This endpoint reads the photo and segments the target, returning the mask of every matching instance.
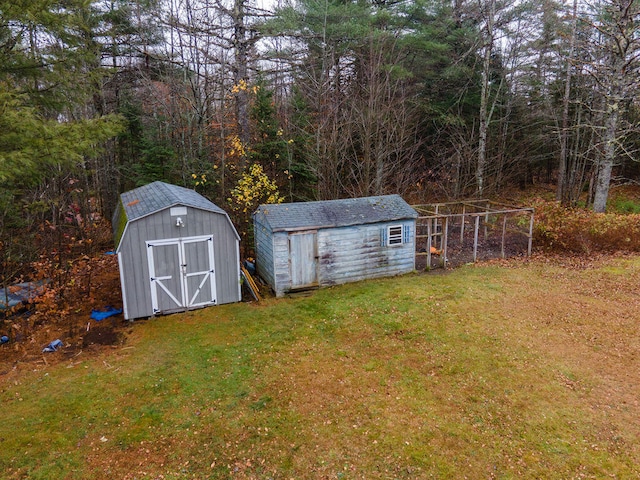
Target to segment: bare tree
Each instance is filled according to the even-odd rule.
[[[606,208],[613,168],[616,163],[627,134],[621,126],[628,102],[637,91],[640,83],[640,37],[639,33],[640,13],[640,3],[636,0],[607,0],[591,6],[590,18],[591,25],[595,32],[597,54],[587,68],[594,79],[603,98],[601,114],[602,123],[597,126],[600,140],[593,208],[595,212],[604,212]]]
[[[415,93],[412,83],[395,73],[389,63],[389,58],[400,58],[403,54],[394,37],[376,35],[372,33],[366,40],[356,59],[356,80],[350,88],[351,94],[347,100],[348,118],[345,117],[347,134],[343,136],[343,143],[350,155],[348,162],[349,183],[347,189],[351,196],[381,195],[388,189],[401,192],[415,177],[416,152],[421,148],[421,141],[418,134],[417,112],[412,97]]]
[[[484,23],[484,30],[482,50],[483,52],[483,60],[481,74],[480,108],[479,115],[479,134],[476,173],[476,182],[478,195],[482,196],[485,186],[485,179],[487,144],[487,135],[493,109],[489,109],[489,104],[490,88],[489,81],[492,55],[494,47],[495,37],[495,28],[496,0],[487,0],[483,9]]]
[[[571,34],[569,41],[569,50],[567,56],[563,99],[562,120],[560,135],[560,154],[556,195],[556,199],[564,204],[568,203],[567,173],[568,155],[569,125],[569,111],[571,95],[571,85],[573,68],[572,63],[574,52],[576,38],[577,18],[577,10],[578,0],[573,1]]]

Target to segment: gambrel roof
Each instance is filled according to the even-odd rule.
[[[120,242],[127,224],[157,212],[177,205],[190,207],[213,212],[228,216],[226,212],[205,197],[193,190],[159,181],[151,183],[120,194],[120,201],[116,209],[112,222],[114,233],[116,250]]]
[[[224,214],[226,213],[220,208],[200,194],[193,190],[159,181],[154,182],[121,194],[122,205],[129,221],[132,221],[171,206],[179,205],[183,205]]]
[[[406,219],[414,219],[418,217],[418,213],[398,195],[385,195],[368,197],[334,200],[261,205],[254,214],[254,219],[260,223],[267,226],[273,231],[288,231],[349,226],[396,221]]]

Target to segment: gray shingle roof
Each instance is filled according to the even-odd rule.
[[[386,195],[360,198],[280,204],[266,204],[259,207],[254,214],[256,220],[269,226],[272,231],[282,231],[318,228],[338,227],[394,221],[404,219],[417,218],[418,213],[398,195]]]
[[[120,194],[121,203],[115,211],[112,221],[116,250],[119,246],[128,223],[169,207],[177,205],[182,205],[223,214],[228,217],[226,212],[198,193],[192,190],[163,182],[157,181]]]
[[[178,186],[157,181],[121,194],[122,205],[129,221],[135,220],[171,206],[179,205],[183,205],[204,210],[225,214],[223,210],[201,195],[193,190]]]

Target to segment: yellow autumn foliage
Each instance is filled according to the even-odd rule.
[[[199,175],[195,173],[192,173],[191,176],[194,181],[194,185],[197,186],[205,185],[207,183],[207,179],[206,174],[201,174]]]
[[[260,89],[260,85],[255,85],[250,87],[246,80],[242,79],[239,82],[231,87],[231,93],[236,94],[242,92],[252,92],[255,96]]]
[[[233,157],[237,156],[238,157],[244,157],[247,153],[246,147],[241,140],[238,135],[234,135],[228,138],[229,156]]]
[[[254,163],[242,174],[236,185],[230,192],[231,197],[228,199],[234,211],[244,213],[251,212],[261,204],[266,203],[281,203],[285,200],[280,194],[276,183],[269,178],[260,164]]]

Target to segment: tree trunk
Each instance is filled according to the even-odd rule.
[[[620,102],[616,100],[609,105],[606,114],[605,135],[604,139],[603,156],[599,165],[595,188],[595,192],[593,210],[600,213],[605,212],[606,208],[613,166],[615,161],[617,128]]]
[[[233,19],[234,23],[234,42],[235,56],[234,83],[238,90],[236,94],[236,112],[238,128],[238,135],[242,143],[246,148],[250,141],[248,102],[248,42],[246,36],[245,14],[244,5],[245,0],[235,0],[234,3]]]
[[[479,119],[479,133],[478,154],[476,172],[476,180],[477,194],[482,197],[485,186],[487,138],[489,123],[488,102],[489,104],[489,79],[494,36],[493,26],[495,14],[495,0],[489,0],[488,10],[486,22],[486,34],[483,65]]]
[[[605,102],[602,144],[602,151],[595,188],[594,203],[593,208],[595,212],[604,212],[606,208],[612,172],[618,148],[618,142],[622,143],[625,139],[626,132],[620,131],[620,123],[623,119],[625,107],[625,100],[631,98],[638,85],[639,55],[637,29],[637,19],[640,14],[640,6],[636,0],[617,0],[606,13],[614,14],[612,23],[604,26],[596,26],[599,32],[605,34],[607,38],[607,67],[599,82],[605,86],[604,96]]]
[[[575,43],[577,22],[577,0],[573,1],[573,19],[568,56],[566,65],[565,86],[563,99],[562,126],[560,142],[560,155],[556,194],[556,200],[566,205],[569,201],[569,187],[567,183],[568,147],[569,111],[571,89],[572,67],[571,63],[573,55]],[[572,172],[573,176],[575,176],[575,172]]]

